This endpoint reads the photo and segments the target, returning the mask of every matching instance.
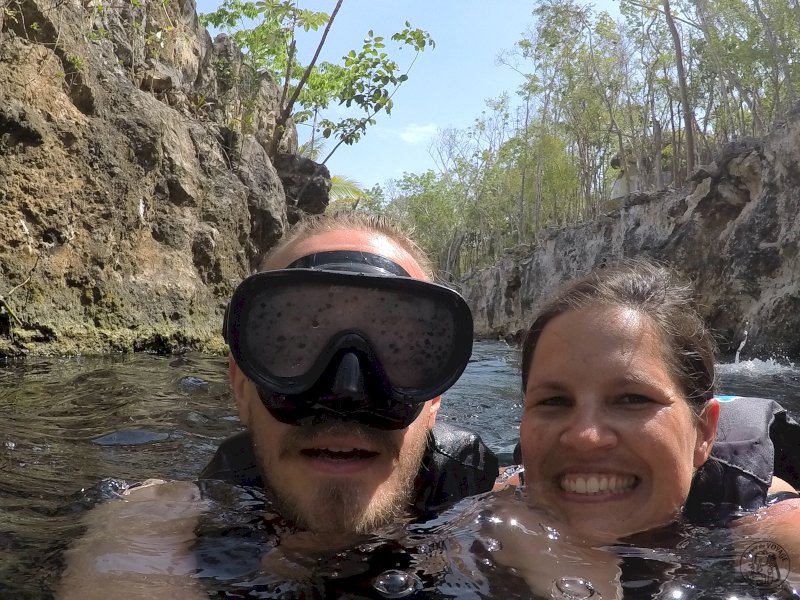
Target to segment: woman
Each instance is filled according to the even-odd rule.
[[[561,538],[589,542],[581,552],[572,547],[563,552],[579,558],[569,566],[592,564],[593,580],[612,590],[620,571],[613,555],[607,555],[605,572],[597,547],[678,521],[688,501],[715,471],[728,467],[710,458],[721,408],[714,396],[714,341],[693,306],[691,288],[679,282],[668,269],[647,261],[630,261],[616,267],[598,270],[571,283],[542,308],[526,335],[522,355],[524,405],[520,435],[527,499],[539,512],[503,519],[527,536],[503,535],[504,550],[497,557],[504,563],[519,568],[531,582],[542,572],[541,560],[531,561],[530,543],[542,544],[531,532],[541,531],[542,515],[561,533]],[[800,500],[790,492],[786,501],[762,509],[753,517],[738,520],[734,543],[745,547],[757,538],[776,543],[786,549],[795,572],[800,565]],[[775,478],[772,489],[792,490],[789,485]],[[557,548],[536,555],[559,554]],[[535,575],[529,570],[533,562],[538,562]],[[566,564],[560,559],[557,572]]]
[[[673,521],[688,495],[693,474],[709,458],[719,415],[719,402],[713,398],[714,370],[714,345],[699,316],[691,308],[689,288],[673,283],[664,269],[642,262],[617,269],[597,271],[573,283],[543,309],[529,330],[523,348],[522,362],[525,396],[520,438],[528,493],[557,514],[564,522],[591,537],[619,537]]]
[[[632,261],[617,267],[596,271],[570,284],[542,309],[529,330],[523,346],[522,375],[525,397],[520,439],[528,493],[564,521],[587,535],[616,538],[671,522],[678,516],[690,493],[696,471],[708,461],[715,438],[720,407],[714,396],[714,341],[694,308],[690,287],[680,282],[668,269],[650,262]],[[783,481],[776,481],[773,489],[790,489]]]

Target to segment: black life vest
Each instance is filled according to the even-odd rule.
[[[415,491],[412,509],[417,517],[425,519],[434,516],[464,498],[491,490],[499,470],[499,460],[475,433],[444,423],[436,423],[429,437],[427,446],[420,469],[415,481]],[[245,431],[228,438],[221,443],[212,459],[198,477],[202,480],[220,480],[243,486],[263,487],[263,482],[254,455],[251,435]]]
[[[696,472],[683,513],[692,522],[702,525],[724,525],[740,512],[754,510],[766,505],[768,489],[774,476],[781,478],[796,488],[800,488],[800,426],[779,403],[773,400],[760,398],[721,396],[720,417],[711,458]]]

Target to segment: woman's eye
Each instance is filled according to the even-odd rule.
[[[550,397],[541,399],[536,401],[535,404],[541,406],[548,406],[557,407],[570,406],[571,402],[568,398],[560,396]]]
[[[633,405],[642,405],[652,403],[653,401],[652,399],[642,395],[636,394],[629,394],[622,396],[619,400],[620,404]]]

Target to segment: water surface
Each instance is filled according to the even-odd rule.
[[[122,484],[152,477],[192,480],[211,456],[220,440],[240,429],[227,383],[227,362],[224,358],[191,354],[178,357],[159,357],[139,354],[91,358],[36,359],[5,363],[0,372],[0,598],[49,598],[61,566],[60,553],[81,531],[79,519],[82,511],[104,497],[112,497]],[[481,433],[484,440],[507,464],[517,440],[521,401],[516,351],[501,343],[478,343],[465,375],[444,398],[439,418]],[[500,573],[490,563],[491,545],[480,534],[488,517],[478,503],[469,503],[459,508],[461,515],[402,533],[404,548],[418,549],[415,560],[426,565],[433,560],[449,563],[446,576],[434,578],[440,597],[497,597],[497,577],[491,586],[484,571]],[[720,367],[720,388],[723,393],[774,397],[796,415],[800,414],[800,369],[785,363],[753,360]],[[504,597],[529,597],[516,583],[507,590]]]

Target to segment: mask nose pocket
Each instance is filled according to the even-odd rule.
[[[338,414],[345,414],[359,412],[373,412],[385,409],[387,405],[391,404],[390,393],[379,365],[364,339],[351,334],[341,350],[337,353],[323,376],[311,391],[319,405]]]
[[[343,355],[336,369],[331,386],[331,391],[333,395],[357,398],[364,396],[365,392],[365,384],[364,377],[358,357],[352,352],[346,352]]]

